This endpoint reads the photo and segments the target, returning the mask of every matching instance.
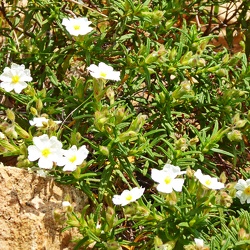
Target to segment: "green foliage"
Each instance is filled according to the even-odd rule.
[[[240,178],[248,178],[250,129],[249,94],[250,89],[249,40],[248,1],[242,1],[235,24],[227,27],[226,40],[230,49],[214,47],[217,31],[223,28],[218,20],[219,6],[230,1],[168,1],[158,0],[134,1],[130,0],[72,1],[28,1],[26,7],[16,1],[6,1],[1,4],[0,11],[1,36],[0,71],[14,62],[30,69],[33,80],[22,93],[7,92],[2,87],[1,114],[1,121],[0,154],[4,157],[17,156],[17,167],[28,167],[38,172],[38,165],[28,160],[28,146],[32,145],[33,137],[45,134],[57,137],[63,144],[63,148],[86,145],[90,152],[87,159],[71,173],[63,172],[59,166],[47,171],[47,175],[51,175],[60,183],[73,185],[87,194],[93,206],[87,208],[80,214],[68,211],[66,223],[67,227],[77,227],[82,236],[76,243],[75,249],[146,249],[194,249],[193,238],[202,238],[210,249],[248,249],[250,241],[250,218],[247,209],[235,199],[235,193],[231,187]],[[150,175],[152,168],[161,169],[165,163],[170,163],[188,171],[182,191],[165,195],[156,191]],[[146,187],[144,198],[123,208],[113,206],[112,196],[135,186]],[[91,77],[86,67],[103,61],[121,73],[121,81],[107,81]],[[87,17],[91,22],[92,31],[85,35],[73,36],[62,24],[63,17]],[[193,176],[196,169],[213,176],[226,176],[223,182],[228,184],[223,192],[205,189]],[[234,46],[233,34],[234,30],[245,31],[245,38],[241,40],[242,49],[236,53],[230,50]],[[28,121],[35,117],[46,117],[50,121],[41,128],[31,127]]]

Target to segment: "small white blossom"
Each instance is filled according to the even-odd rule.
[[[30,75],[30,71],[29,69],[25,69],[25,66],[23,65],[17,65],[19,64],[12,63],[10,68],[8,67],[4,68],[4,72],[0,75],[0,80],[2,81],[0,85],[5,91],[9,92],[13,90],[17,93],[20,93],[23,89],[27,87],[27,83],[25,82],[29,82],[32,81],[32,77]]]
[[[35,126],[39,128],[43,127],[47,125],[49,121],[50,120],[44,117],[34,117],[32,121],[31,119],[29,122],[31,126]],[[62,122],[60,121],[53,121],[57,124],[59,124]]]
[[[239,179],[236,185],[235,184],[235,189],[239,191],[236,192],[236,197],[240,199],[241,204],[244,204],[245,202],[250,203],[250,179],[247,179],[246,181],[242,179]]]
[[[62,204],[63,207],[71,207],[72,206],[70,202],[66,201],[63,201]]]
[[[194,176],[199,180],[201,184],[210,189],[215,189],[213,190],[220,189],[224,188],[224,184],[220,182],[218,182],[217,178],[202,174],[201,170],[199,169],[195,172]]]
[[[34,145],[29,146],[28,149],[28,158],[30,161],[34,161],[38,160],[38,165],[40,168],[47,169],[52,169],[53,165],[53,162],[58,162],[62,156],[62,143],[54,136],[53,135],[50,139],[47,134],[45,134],[38,137],[34,137],[33,140]]]
[[[102,78],[102,79],[118,81],[120,80],[120,73],[119,71],[115,71],[114,72],[113,67],[109,66],[102,62],[100,62],[98,66],[93,64],[92,64],[86,69],[90,71],[91,76],[97,79]]]
[[[49,120],[50,119],[48,119],[44,117],[34,117],[32,121],[31,119],[29,122],[31,126],[42,127],[44,127],[44,124],[47,124]]]
[[[136,187],[130,190],[125,190],[119,195],[114,195],[112,199],[112,200],[115,205],[119,205],[124,206],[130,203],[135,201],[141,197],[143,195],[145,188],[140,188]]]
[[[88,26],[93,22],[90,21],[85,17],[82,18],[80,17],[77,18],[63,18],[62,25],[64,25],[65,26],[67,31],[72,35],[76,36],[80,35],[84,35],[88,33],[94,29]]]
[[[157,188],[158,191],[164,193],[172,193],[173,190],[180,192],[182,191],[182,187],[184,183],[184,179],[180,178],[175,178],[179,175],[185,174],[187,172],[185,171],[180,171],[180,169],[178,166],[174,166],[169,164],[166,164],[163,169],[163,170],[152,169],[151,176],[154,181],[158,183]]]
[[[66,150],[63,150],[63,155],[64,155],[58,162],[58,166],[64,166],[63,169],[63,171],[72,171],[76,170],[77,166],[83,163],[83,162],[87,157],[89,152],[86,147],[85,145],[80,147],[78,150],[74,144],[70,149]]]
[[[194,240],[197,247],[200,249],[204,247],[204,243],[203,239],[195,238]]]

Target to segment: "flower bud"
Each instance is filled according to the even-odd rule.
[[[199,142],[199,138],[197,136],[195,137],[191,139],[190,139],[189,143],[191,144],[189,145],[194,145]]]
[[[219,69],[216,71],[215,72],[216,75],[220,77],[227,76],[228,72],[226,69],[222,68],[220,69]]]
[[[40,92],[40,96],[43,98],[47,97],[46,96],[46,88],[43,88]]]
[[[115,216],[115,211],[112,207],[108,206],[106,210],[106,220],[110,228],[112,228],[114,224]]]
[[[83,100],[85,92],[85,84],[84,84],[82,79],[78,79],[76,82],[74,89],[74,94],[76,94],[76,96],[80,99],[78,100]]]
[[[239,52],[235,54],[234,55],[228,62],[228,63],[230,66],[234,66],[238,63],[241,58],[242,58],[243,54],[242,52]]]
[[[175,73],[174,72],[178,69],[174,68],[176,67],[170,66],[167,71],[169,74]]]
[[[114,104],[114,98],[115,94],[113,89],[110,87],[109,87],[106,92],[106,94],[110,101],[110,105]]]
[[[134,131],[127,131],[125,132],[120,134],[118,137],[119,142],[124,142],[130,139],[137,137],[137,133]]]
[[[155,51],[153,52],[146,57],[145,62],[147,64],[151,64],[157,61],[159,57],[157,52]]]
[[[174,48],[170,51],[169,56],[169,60],[171,61],[175,61],[177,53],[177,52],[176,48]]]
[[[220,182],[224,183],[225,184],[227,180],[227,179],[225,171],[223,171],[220,175]]]
[[[115,112],[114,117],[115,115],[115,123],[116,125],[122,122],[123,119],[125,115],[125,107],[120,107],[116,109]]]
[[[109,240],[109,242],[108,240],[106,244],[105,242],[106,248],[106,249],[113,250],[122,250],[122,248],[118,242],[113,240]]]
[[[26,93],[29,97],[30,96],[34,97],[36,94],[36,92],[34,88],[30,85],[29,84],[25,90],[24,89],[25,95]]]
[[[67,223],[69,226],[76,227],[80,228],[81,227],[87,226],[87,224],[85,220],[81,220],[81,224],[80,222],[75,216],[71,215],[67,221]]]
[[[197,66],[200,67],[205,67],[206,66],[206,62],[204,58],[200,58],[199,57]]]
[[[161,239],[157,236],[155,236],[154,241],[154,245],[157,247],[161,247],[159,246],[163,245],[163,243]]]
[[[55,221],[60,224],[62,223],[62,218],[64,217],[62,211],[59,209],[55,209],[53,212],[53,216]]]
[[[109,153],[109,148],[105,146],[99,146],[99,149],[102,154],[108,157],[110,152]]]
[[[10,152],[19,152],[19,148],[15,145],[10,144],[8,140],[6,139],[7,140],[3,139],[5,140],[1,140],[0,151],[3,152],[9,151]]]
[[[189,52],[188,52],[181,57],[180,60],[180,64],[184,65],[188,65],[189,64],[189,60],[190,60],[193,54],[190,50]]]
[[[79,142],[82,138],[82,137],[81,133],[77,132],[75,136],[77,142],[78,141]]]
[[[216,66],[211,67],[207,69],[208,72],[212,72],[213,73],[217,71],[219,69],[220,69],[221,66],[220,65],[216,65]]]
[[[30,138],[30,134],[25,130],[21,127],[19,125],[15,124],[15,129],[17,133],[21,138],[25,139],[29,139]]]
[[[221,193],[216,195],[216,200],[217,204],[218,204],[225,207],[230,207],[233,202],[233,200],[231,196],[226,192],[225,191],[221,191]]]
[[[39,113],[41,111],[43,107],[43,103],[42,103],[41,99],[37,99],[36,102],[36,108]]]
[[[6,111],[7,118],[12,122],[16,121],[15,120],[15,114],[12,110],[8,109]]]
[[[113,135],[114,134],[114,130],[113,129],[110,125],[106,124],[104,126],[105,131],[110,135]]]
[[[244,127],[247,122],[247,120],[239,120],[234,124],[235,126],[235,128],[240,128]]]
[[[194,170],[192,170],[189,166],[186,170],[186,174],[189,178],[193,178],[194,176]]]
[[[96,111],[95,114],[95,118],[94,123],[96,127],[99,131],[104,131],[104,126],[108,120],[108,110],[106,109],[101,110],[103,111]]]
[[[146,120],[146,115],[139,114],[133,122],[132,120],[131,126],[130,124],[129,130],[136,131],[134,132],[139,132],[139,131],[144,124]]]
[[[244,240],[242,241],[246,240],[249,240],[250,238],[250,234],[248,234],[244,228],[240,228],[239,233],[238,231],[239,240]]]
[[[226,54],[222,59],[222,63],[226,64],[229,60],[229,54]]]
[[[205,39],[202,41],[201,42],[199,46],[199,51],[202,52],[204,51],[209,41],[209,39]]]
[[[36,108],[32,107],[31,106],[30,111],[33,116],[38,116],[38,112]]]
[[[164,244],[164,248],[162,249],[173,250],[174,249],[176,244],[176,240],[171,240],[173,241],[168,241],[168,242]]]
[[[164,92],[160,92],[159,95],[160,103],[163,104],[166,102],[166,97]]]
[[[12,125],[11,125],[7,127],[4,132],[8,138],[12,138],[17,139],[18,135],[16,131],[15,132],[15,127]]]
[[[93,87],[94,97],[98,103],[98,100],[99,102],[104,95],[105,93],[105,91],[104,87],[106,80],[102,79],[95,79],[94,77],[93,82]]]
[[[186,81],[181,82],[180,86],[172,93],[172,96],[174,99],[178,99],[182,97],[183,95],[187,94],[192,93],[191,83],[189,81],[185,80]]]
[[[249,109],[247,116],[248,121],[250,121],[250,111]]]
[[[242,139],[242,133],[238,130],[234,130],[230,132],[227,134],[228,139],[231,141],[241,141]]]
[[[179,140],[175,141],[175,145],[177,150],[185,151],[188,147],[186,138],[180,138]]]
[[[232,111],[232,107],[228,105],[224,106],[224,109],[225,113],[230,114]]]
[[[29,160],[27,159],[22,155],[20,155],[17,160],[16,167],[21,168],[26,168],[30,166],[31,164]]]
[[[173,193],[167,194],[166,195],[165,199],[167,204],[171,206],[172,206],[176,205],[177,201],[177,197],[175,192],[171,192]]]

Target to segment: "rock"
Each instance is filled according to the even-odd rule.
[[[81,212],[83,208],[88,202],[86,195],[73,187],[66,185],[60,185],[54,182],[52,178],[43,178],[34,173],[30,173],[26,170],[13,167],[8,167],[0,166],[0,199],[1,203],[0,210],[0,249],[9,250],[72,250],[74,245],[72,239],[79,236],[76,230],[72,229],[62,232],[60,231],[65,227],[54,220],[54,210],[63,211],[62,203],[66,197],[70,197],[70,202],[73,206],[75,211]]]

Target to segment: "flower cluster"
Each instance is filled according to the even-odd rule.
[[[158,183],[156,188],[159,192],[164,193],[170,194],[174,191],[181,193],[184,182],[184,178],[176,178],[181,175],[186,174],[186,171],[181,171],[179,167],[170,164],[166,164],[162,170],[152,169],[151,176],[154,181]],[[114,195],[112,200],[115,205],[119,205],[124,206],[139,199],[143,194],[146,188],[139,188],[137,187],[130,190],[125,190],[119,195]],[[199,168],[194,175],[205,188],[215,190],[219,190],[224,188],[224,184],[218,181],[217,178],[206,175],[203,174]],[[236,197],[239,198],[241,203],[244,204],[245,202],[250,203],[250,179],[244,180],[241,178],[235,186],[236,191]],[[195,241],[197,245],[201,245],[201,240],[197,239]]]
[[[62,149],[62,144],[55,136],[49,137],[46,133],[38,137],[34,137],[33,140],[34,145],[30,145],[28,148],[28,158],[30,161],[34,161],[38,160],[38,166],[43,169],[52,169],[55,163],[58,166],[63,167],[63,171],[72,171],[76,170],[77,166],[83,163],[83,162],[87,157],[89,151],[87,150],[86,146],[82,146],[78,149],[74,144],[70,149],[66,150]]]

